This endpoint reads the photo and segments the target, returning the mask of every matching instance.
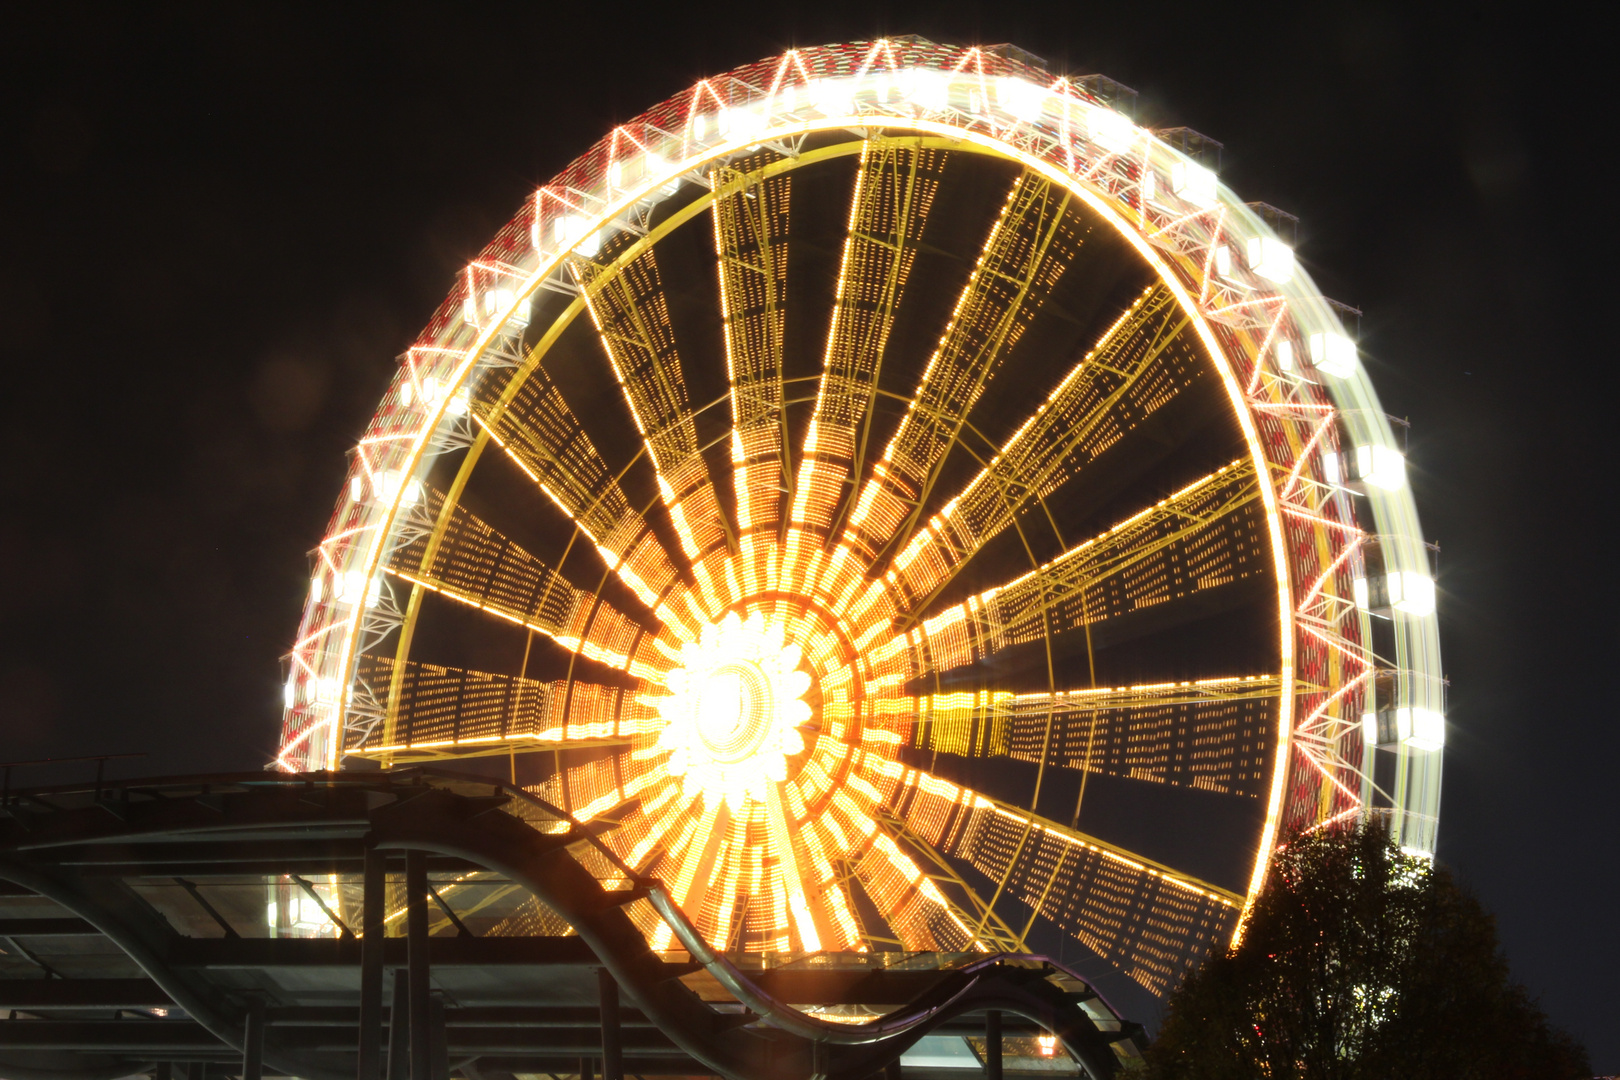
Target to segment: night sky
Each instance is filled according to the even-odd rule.
[[[793,46],[911,32],[953,44],[1013,41],[1071,73],[1103,72],[1140,91],[1139,122],[1190,126],[1225,143],[1223,178],[1240,193],[1300,215],[1300,256],[1326,295],[1364,309],[1362,349],[1388,412],[1411,420],[1410,468],[1427,536],[1440,544],[1442,642],[1451,689],[1440,855],[1496,914],[1512,966],[1556,1021],[1586,1040],[1599,1072],[1620,1070],[1620,874],[1616,853],[1615,580],[1610,564],[1617,452],[1612,300],[1608,91],[1593,29],[1544,5],[1415,17],[1402,6],[1052,5],[939,3],[910,14],[895,5],[666,5],[659,16],[603,5],[512,5],[479,13],[412,5],[296,17],[235,4],[206,14],[168,6],[115,11],[63,5],[9,11],[0,38],[0,567],[0,758],[147,751],[146,760],[114,764],[124,775],[260,768],[277,739],[281,670],[307,588],[307,553],[320,539],[354,445],[405,348],[470,258],[533,190],[610,128],[697,79]],[[29,772],[39,782],[82,776],[81,767]]]

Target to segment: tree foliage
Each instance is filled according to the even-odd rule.
[[[1171,997],[1162,1030],[1147,1054],[1148,1075],[1165,1080],[1360,1080],[1364,1078],[1550,1080],[1592,1076],[1584,1050],[1550,1025],[1523,988],[1510,980],[1490,914],[1433,861],[1403,855],[1376,825],[1299,835],[1280,848],[1237,948],[1212,955]]]

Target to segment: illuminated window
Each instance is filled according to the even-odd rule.
[[[1426,575],[1411,571],[1398,571],[1387,575],[1387,587],[1390,606],[1396,610],[1413,616],[1425,616],[1433,613],[1436,606],[1434,581]]]
[[[1179,160],[1173,163],[1170,173],[1170,187],[1173,194],[1191,204],[1204,209],[1213,207],[1218,202],[1218,182],[1214,172],[1191,161]]]
[[[1274,236],[1250,237],[1246,243],[1246,260],[1252,272],[1261,277],[1280,284],[1292,280],[1295,267],[1295,256],[1292,248]]]
[[[997,85],[997,97],[1002,110],[1021,121],[1029,124],[1039,118],[1048,93],[1045,89],[1021,78],[1009,77],[1000,80]]]
[[[1339,378],[1349,378],[1355,373],[1357,361],[1357,348],[1354,341],[1342,334],[1331,332],[1317,332],[1309,338],[1311,362],[1322,373]]]
[[[1359,446],[1355,450],[1356,471],[1358,478],[1368,485],[1389,491],[1402,489],[1406,481],[1405,460],[1403,454],[1391,447],[1375,444]]]
[[[1089,137],[1093,143],[1112,153],[1119,153],[1128,150],[1135,140],[1137,133],[1135,125],[1126,117],[1110,109],[1094,108],[1087,115]]]

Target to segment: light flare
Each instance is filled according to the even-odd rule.
[[[805,750],[805,741],[799,727],[811,718],[811,707],[802,698],[813,680],[801,669],[802,647],[786,641],[782,629],[756,611],[745,620],[735,612],[704,628],[699,639],[681,649],[681,665],[663,677],[670,694],[646,700],[657,708],[664,723],[657,745],[670,753],[666,771],[681,778],[687,794],[721,802],[740,810],[752,802],[765,802],[772,786],[788,779],[788,758]]]

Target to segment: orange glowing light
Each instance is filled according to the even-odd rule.
[[[749,802],[765,802],[769,784],[787,781],[787,759],[801,752],[806,744],[798,727],[810,719],[811,709],[803,699],[812,677],[798,668],[803,653],[799,644],[786,642],[781,626],[768,624],[763,614],[756,611],[745,621],[733,611],[719,623],[705,627],[699,640],[681,648],[681,665],[663,676],[670,693],[642,699],[657,708],[664,723],[657,745],[671,752],[666,768],[671,775],[681,777],[687,794],[728,803],[739,809]]]

